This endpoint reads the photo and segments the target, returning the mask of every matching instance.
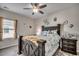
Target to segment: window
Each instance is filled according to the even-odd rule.
[[[2,36],[3,39],[8,38],[15,38],[16,34],[16,21],[14,20],[3,19],[3,38]]]

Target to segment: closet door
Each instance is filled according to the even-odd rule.
[[[0,42],[2,39],[3,32],[2,27],[2,25],[3,21],[2,23],[3,17],[0,17]]]

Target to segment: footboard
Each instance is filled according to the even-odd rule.
[[[26,56],[45,56],[45,45],[46,41],[44,40],[37,41],[38,45],[38,46],[33,43],[32,41],[26,40],[27,41],[22,40],[22,37],[24,36],[20,36],[19,39],[18,50],[18,54],[22,54]]]

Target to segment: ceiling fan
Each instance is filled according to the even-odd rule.
[[[47,5],[45,4],[33,3],[31,3],[32,8],[26,8],[26,7],[22,9],[27,10],[32,9],[33,11],[32,15],[33,15],[38,12],[42,14],[44,14],[44,12],[40,10],[43,8],[47,7]]]

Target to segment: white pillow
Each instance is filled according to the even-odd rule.
[[[48,32],[49,31],[43,31],[42,30],[41,35],[46,36],[47,36]]]
[[[52,34],[57,34],[57,30],[54,30],[50,32],[54,33]]]

